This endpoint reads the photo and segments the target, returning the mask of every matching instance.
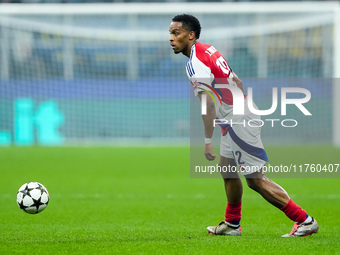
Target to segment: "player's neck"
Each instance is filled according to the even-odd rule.
[[[188,46],[186,50],[182,52],[184,53],[183,54],[189,58],[190,58],[191,52],[191,50],[194,44],[195,45],[198,41],[196,40],[188,44]]]

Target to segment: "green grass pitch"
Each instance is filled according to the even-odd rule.
[[[340,254],[340,179],[306,179],[275,179],[278,183],[286,189],[293,199],[318,220],[320,227],[319,233],[305,238],[281,238],[280,236],[290,231],[293,225],[283,213],[269,204],[257,194],[245,186],[243,200],[242,237],[211,236],[207,234],[206,226],[217,224],[224,218],[225,202],[222,179],[190,179],[189,164],[190,148],[55,148],[33,147],[27,148],[9,147],[0,149],[0,209],[0,254]],[[327,146],[308,146],[304,147],[266,147],[272,163],[276,163],[293,161],[302,163],[340,163],[340,150]],[[21,185],[29,181],[39,181],[48,188],[50,195],[50,204],[41,214],[30,215],[20,210],[16,203],[16,192]]]

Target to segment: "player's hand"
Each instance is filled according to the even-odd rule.
[[[213,147],[212,143],[208,143],[210,144],[205,144],[205,149],[204,153],[207,160],[212,161],[216,158],[216,154],[213,154],[212,149],[213,151]]]

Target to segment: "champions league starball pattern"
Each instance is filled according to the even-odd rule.
[[[19,189],[17,193],[17,203],[20,208],[21,209],[26,212],[30,214],[36,214],[42,211],[47,207],[49,200],[49,194],[46,188],[41,184],[37,182],[29,182],[24,184],[23,184]]]

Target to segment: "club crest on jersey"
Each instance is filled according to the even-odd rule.
[[[210,55],[208,56],[212,56],[217,50],[212,46],[211,46],[204,52]]]

